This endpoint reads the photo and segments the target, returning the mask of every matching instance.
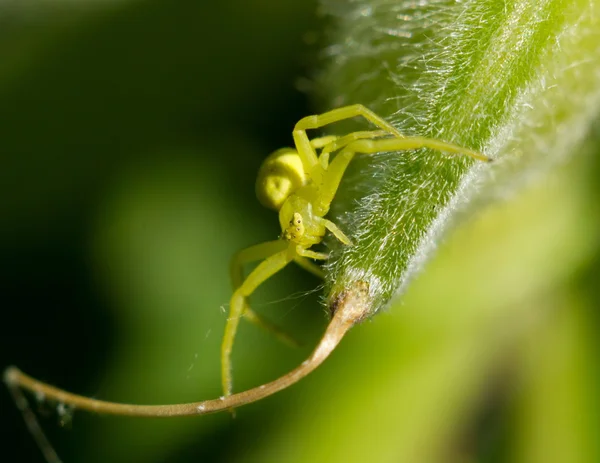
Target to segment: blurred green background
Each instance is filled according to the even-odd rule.
[[[1,365],[14,364],[50,382],[81,393],[123,401],[163,403],[197,400],[219,396],[219,350],[230,294],[228,261],[237,249],[279,236],[276,216],[259,205],[254,196],[254,178],[260,162],[271,151],[291,142],[291,126],[310,110],[306,96],[295,88],[299,78],[306,75],[312,55],[305,36],[316,30],[315,2],[228,1],[219,2],[150,0],[102,2],[0,2],[0,179],[0,245],[3,302]],[[65,461],[225,461],[235,458],[251,442],[263,439],[282,417],[276,413],[282,403],[276,399],[266,406],[250,407],[235,420],[224,414],[197,420],[126,420],[77,414],[72,425],[61,430],[55,412],[42,404],[43,425]],[[307,345],[303,350],[285,349],[269,335],[243,325],[236,347],[236,389],[255,385],[285,372],[304,358],[326,322],[316,294],[305,295],[320,282],[293,267],[256,297],[256,308],[290,330]],[[2,438],[4,450],[22,462],[42,460],[7,395],[2,393]]]
[[[291,142],[290,129],[297,119],[318,109],[302,91],[314,71],[318,47],[310,45],[324,26],[315,1],[230,0],[220,3],[189,0],[0,2],[0,253],[3,306],[0,366],[14,364],[38,378],[82,394],[123,402],[162,403],[194,401],[219,396],[219,349],[229,296],[228,263],[236,249],[278,237],[276,215],[261,208],[254,197],[255,171],[269,152]],[[292,389],[239,410],[235,420],[226,414],[166,420],[107,417],[76,413],[72,424],[62,427],[52,405],[36,405],[44,427],[65,462],[317,461],[494,462],[591,462],[600,460],[598,339],[600,296],[598,289],[598,132],[591,129],[589,147],[571,163],[548,174],[548,180],[483,213],[454,235],[400,303],[354,330],[324,366]],[[289,349],[250,325],[243,323],[234,350],[235,390],[256,386],[291,369],[304,359],[326,325],[318,280],[291,267],[260,288],[252,304],[305,342],[303,349]],[[8,395],[0,394],[3,454],[11,461],[43,461]]]

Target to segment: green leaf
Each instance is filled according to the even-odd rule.
[[[321,98],[329,107],[361,102],[387,118],[406,134],[433,137],[479,149],[499,161],[489,166],[428,151],[383,154],[359,159],[345,180],[332,213],[357,245],[348,247],[332,244],[334,251],[329,273],[330,299],[359,281],[369,282],[374,313],[396,294],[402,292],[451,229],[495,199],[512,195],[523,184],[544,174],[550,167],[574,154],[598,111],[600,64],[599,55],[600,23],[592,1],[522,0],[504,3],[495,0],[408,2],[379,0],[354,2],[323,0],[323,9],[334,17],[335,25],[329,39],[327,63],[318,80]]]

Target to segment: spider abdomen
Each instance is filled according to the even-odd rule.
[[[262,205],[270,209],[279,210],[290,195],[306,184],[306,177],[301,159],[295,149],[289,148],[282,148],[269,155],[262,164],[259,170],[256,183],[256,194],[259,201]]]

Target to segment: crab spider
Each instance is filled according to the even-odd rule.
[[[256,186],[257,197],[264,206],[278,211],[281,230],[280,239],[255,245],[241,251],[234,256],[231,265],[231,277],[234,289],[230,304],[229,314],[221,347],[222,385],[224,396],[231,396],[232,390],[231,353],[240,318],[244,316],[261,325],[267,326],[248,306],[247,299],[261,284],[293,261],[317,276],[323,276],[320,267],[309,260],[326,260],[329,255],[310,249],[321,241],[328,230],[344,245],[351,245],[350,239],[332,222],[325,218],[347,167],[355,155],[425,148],[467,156],[482,161],[491,161],[487,156],[456,145],[422,137],[406,137],[386,121],[362,105],[357,104],[336,109],[322,114],[305,117],[296,124],[292,134],[296,148],[281,148],[266,158],[259,171]],[[329,136],[309,140],[307,131],[361,115],[380,130],[354,132],[341,137]],[[258,265],[244,280],[242,271],[245,264],[262,260]],[[337,152],[331,161],[330,155]]]
[[[477,152],[448,143],[421,137],[405,137],[386,121],[361,105],[352,105],[301,119],[296,125],[293,132],[295,148],[283,148],[267,157],[260,169],[256,186],[258,198],[262,204],[279,212],[279,219],[282,232],[279,240],[259,244],[241,251],[232,259],[231,274],[234,290],[221,350],[223,396],[217,399],[189,403],[160,405],[142,405],[110,402],[82,396],[51,386],[25,374],[15,367],[7,367],[2,378],[23,415],[26,424],[49,462],[61,462],[40,427],[23,393],[28,391],[40,397],[83,410],[114,415],[164,417],[207,414],[234,408],[262,399],[286,388],[303,378],[320,365],[336,347],[351,327],[366,317],[370,312],[368,300],[369,284],[361,280],[343,290],[330,305],[332,318],[321,340],[306,361],[288,373],[268,383],[232,395],[231,352],[240,317],[243,316],[262,327],[275,332],[283,341],[290,341],[289,337],[252,311],[246,301],[257,287],[292,261],[315,275],[323,277],[322,269],[310,260],[327,260],[327,254],[311,250],[312,246],[321,242],[328,230],[343,244],[351,245],[350,239],[332,222],[325,218],[346,169],[356,154],[368,154],[424,148],[468,156],[481,161],[492,161],[487,157]],[[305,131],[361,115],[380,130],[354,132],[341,137],[327,136],[310,140]],[[258,266],[244,279],[243,265],[260,260]]]

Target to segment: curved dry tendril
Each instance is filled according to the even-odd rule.
[[[209,414],[234,408],[257,401],[289,387],[313,371],[329,356],[352,326],[364,319],[370,312],[368,302],[368,286],[361,282],[340,295],[332,305],[333,316],[319,343],[307,360],[290,372],[273,381],[245,391],[221,398],[192,403],[165,405],[140,405],[109,402],[90,398],[65,391],[32,378],[15,367],[5,369],[4,380],[11,391],[20,388],[54,401],[79,409],[98,413],[129,416],[166,417]]]

